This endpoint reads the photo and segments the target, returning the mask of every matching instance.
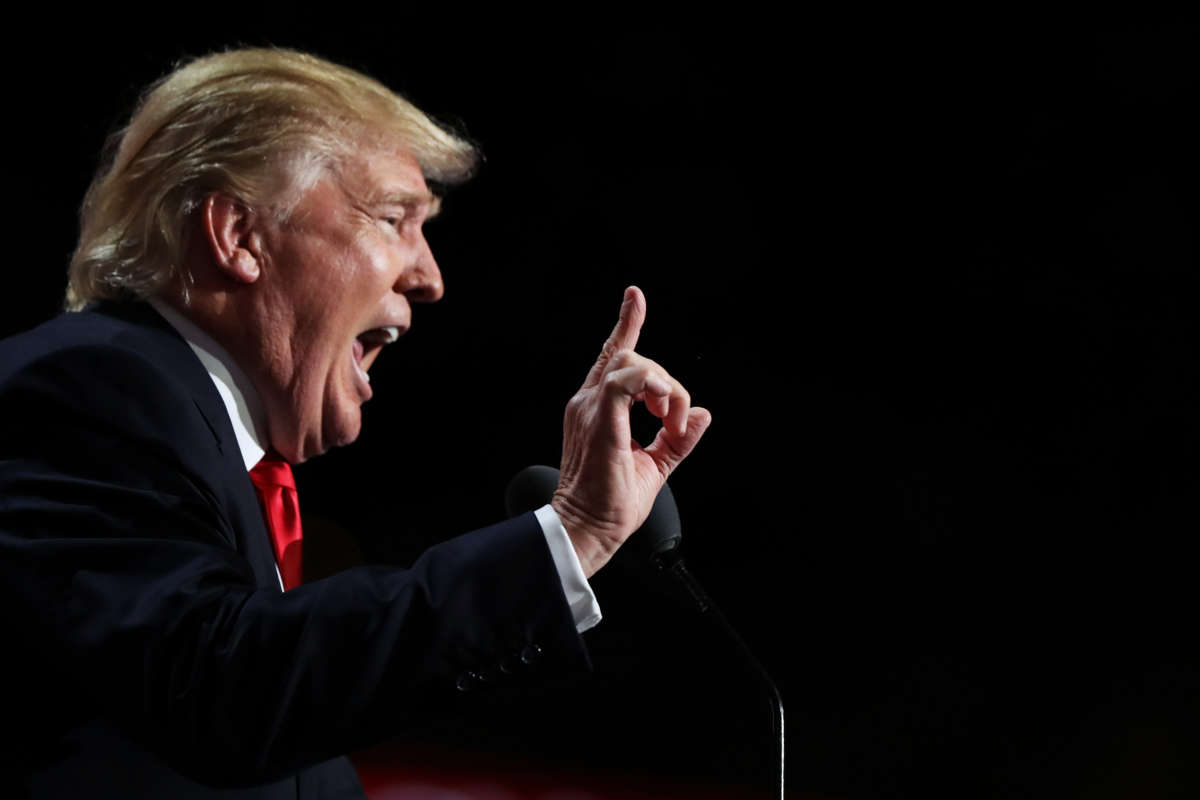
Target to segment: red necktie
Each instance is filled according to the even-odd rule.
[[[250,471],[250,476],[255,488],[271,538],[276,559],[285,591],[301,584],[302,566],[301,552],[302,546],[302,531],[297,492],[291,466],[273,451],[269,451]]]

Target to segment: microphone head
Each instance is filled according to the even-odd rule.
[[[653,559],[676,549],[681,541],[681,522],[677,505],[669,486],[665,482],[654,502],[647,518],[635,536],[635,547]]]
[[[509,516],[514,516],[535,510],[550,502],[557,487],[559,476],[559,469],[542,465],[532,465],[521,470],[510,480],[505,491],[505,506]]]
[[[681,540],[681,524],[678,508],[668,485],[664,484],[656,498],[645,522],[622,549],[632,548],[649,558],[656,558],[677,548]],[[550,502],[557,487],[559,478],[559,470],[545,465],[534,465],[521,470],[510,481],[505,492],[505,502],[508,515],[513,516],[534,510]]]

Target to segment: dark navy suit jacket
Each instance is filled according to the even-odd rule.
[[[584,670],[588,663],[540,527],[531,514],[448,541],[426,552],[411,569],[360,568],[281,593],[269,541],[224,405],[206,372],[185,342],[148,305],[107,304],[57,319],[0,344],[0,606],[8,647],[0,661],[8,703],[3,728],[15,740],[6,748],[0,794],[37,797],[304,798],[362,797],[345,754],[433,716],[478,683],[473,675]]]

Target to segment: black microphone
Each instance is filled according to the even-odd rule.
[[[543,465],[533,465],[523,469],[514,476],[507,485],[504,496],[507,513],[512,516],[535,510],[550,502],[557,487],[560,473],[558,469]]]
[[[678,508],[668,485],[664,483],[644,523],[631,537],[623,547],[641,553],[655,562],[663,558],[671,558],[681,541],[681,522]],[[533,465],[523,469],[512,478],[505,491],[505,504],[509,517],[537,509],[550,502],[557,487],[560,473],[558,469],[543,465]]]
[[[770,707],[771,721],[778,748],[772,784],[772,796],[782,800],[785,791],[784,770],[785,757],[784,710],[778,690],[768,673],[687,568],[678,550],[681,539],[681,519],[672,492],[664,482],[644,523],[623,546],[622,550],[630,548],[648,557],[659,570],[672,576],[690,595],[698,611],[710,620],[727,636],[764,689]],[[554,467],[535,465],[523,469],[510,480],[505,492],[505,504],[509,515],[513,516],[537,509],[550,502],[557,487],[560,473]]]

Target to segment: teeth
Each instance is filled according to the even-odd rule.
[[[363,369],[357,358],[352,358],[352,363],[354,368],[361,377],[368,383],[370,382],[370,377],[368,372]]]
[[[370,344],[386,345],[394,342],[399,338],[400,332],[398,327],[391,326],[372,329],[364,332],[358,338]]]

